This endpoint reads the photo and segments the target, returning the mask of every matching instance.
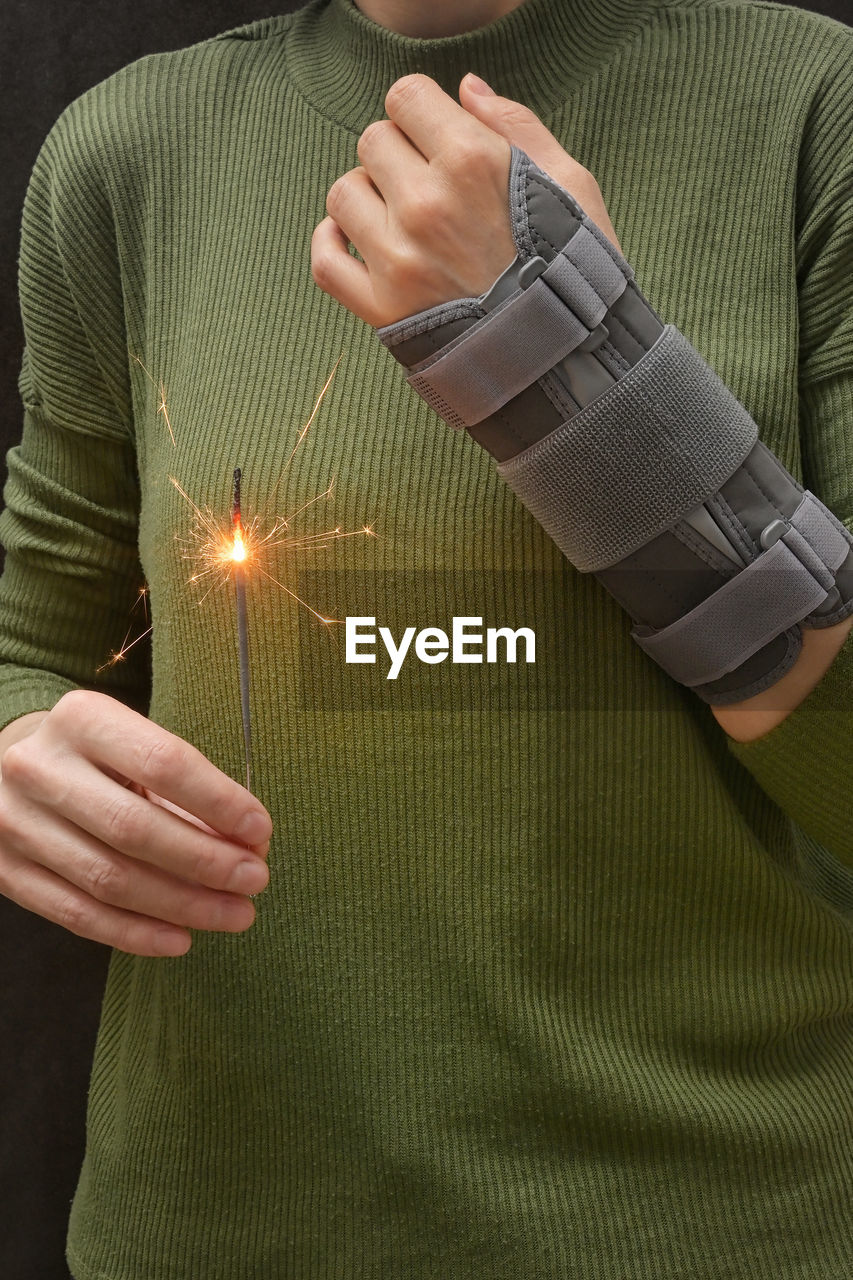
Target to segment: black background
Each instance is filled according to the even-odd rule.
[[[63,1259],[68,1210],[82,1159],[86,1090],[108,957],[107,948],[75,937],[0,898],[0,1275],[11,1280],[52,1280],[69,1275]],[[64,107],[92,85],[144,54],[182,47],[244,22],[301,7],[296,3],[255,0],[25,0],[0,0],[0,173],[4,176],[0,196],[0,457],[20,435],[20,412],[17,383],[23,345],[16,286],[20,215],[27,182],[40,145]],[[853,25],[853,0],[815,0],[803,6]]]

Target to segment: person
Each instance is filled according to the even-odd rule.
[[[133,64],[73,102],[47,136],[26,195],[21,246],[24,436],[10,454],[0,603],[0,890],[28,909],[114,949],[91,1079],[86,1156],[69,1222],[68,1263],[75,1278],[362,1276],[840,1277],[849,1273],[851,1037],[850,620],[805,634],[802,654],[771,701],[709,708],[637,650],[617,602],[589,575],[574,570],[464,432],[450,433],[406,387],[372,329],[491,283],[513,250],[500,200],[512,143],[565,185],[631,264],[656,309],[691,338],[759,425],[763,441],[851,528],[851,141],[850,31],[803,11],[708,0],[432,0],[313,0],[303,9]],[[325,593],[317,612],[426,629],[463,615],[537,624],[537,663],[414,663],[392,684],[376,661],[350,672],[332,633],[302,606],[307,586]],[[230,482],[237,464],[257,574],[247,569],[255,794],[243,787],[232,582],[205,540],[231,531]],[[151,653],[123,646],[143,577],[151,607]],[[410,131],[443,158],[467,129],[462,163],[426,170]],[[378,538],[324,538],[332,492],[336,532],[375,526]],[[341,350],[345,356],[304,440],[300,431]],[[401,229],[405,252],[391,253],[379,217]],[[462,78],[472,69],[500,91],[491,99]],[[434,217],[453,231],[435,254]],[[410,213],[431,183],[428,218]]]

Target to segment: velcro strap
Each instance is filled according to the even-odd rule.
[[[634,272],[624,273],[598,240],[586,226],[582,225],[563,248],[555,261],[566,258],[575,270],[569,292],[564,293],[559,283],[548,281],[590,329],[595,328],[604,316],[598,312],[599,304],[603,302],[606,310],[612,306],[623,293]]]
[[[834,526],[834,516],[807,490],[782,537],[727,583],[681,619],[656,632],[638,625],[630,633],[639,646],[678,682],[690,687],[714,681],[743,664],[751,655],[820,606],[834,585],[833,571],[838,568],[853,545],[853,539]]]
[[[497,468],[499,472],[571,562],[582,571],[593,571],[612,566],[653,539],[718,490],[745,458],[757,440],[757,427],[750,414],[684,336],[669,324],[650,350],[625,375],[556,430]]]
[[[583,225],[600,246],[611,259],[625,277],[627,282],[635,279],[634,269],[596,223],[585,214],[582,214],[582,221]]]
[[[598,293],[581,273],[573,262],[562,251],[557,254],[541,277],[585,325],[588,334],[604,319],[608,309],[608,304]]]
[[[810,490],[804,490],[803,499],[790,518],[790,522],[808,542],[824,564],[834,573],[843,563],[848,553],[853,547],[853,537],[831,511]]]
[[[406,376],[409,383],[451,427],[461,428],[481,422],[555,366],[589,336],[589,330],[540,276],[527,288],[511,296],[422,367]]]
[[[632,272],[625,273],[592,232],[582,225],[536,280],[506,300],[442,350],[409,373],[406,380],[444,420],[456,429],[475,425],[497,411],[575,350],[603,320],[608,310],[625,290]]]

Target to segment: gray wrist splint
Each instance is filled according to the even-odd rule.
[[[380,339],[407,369],[407,381],[448,424],[469,432],[496,460],[498,471],[578,571],[594,573],[633,618],[632,638],[671,676],[714,705],[739,701],[776,683],[801,652],[801,627],[827,627],[853,613],[853,537],[822,502],[802,487],[761,442],[752,417],[682,334],[659,318],[635,283],[633,269],[570,195],[514,146],[510,174],[510,210],[517,257],[484,295],[450,301],[376,330]]]

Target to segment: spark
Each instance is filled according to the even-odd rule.
[[[198,602],[202,605],[213,590],[225,586],[235,574],[237,564],[248,575],[257,574],[273,583],[328,628],[342,623],[342,619],[326,617],[300,596],[267,567],[273,552],[288,559],[305,552],[325,550],[335,542],[356,537],[379,537],[372,524],[365,524],[356,530],[343,530],[339,525],[313,533],[295,533],[290,526],[316,503],[332,500],[336,484],[334,476],[325,489],[303,503],[288,515],[254,516],[248,524],[235,526],[232,515],[227,519],[216,514],[209,506],[199,507],[174,475],[168,478],[193,513],[193,523],[186,538],[175,538],[183,547],[183,558],[195,562],[198,567],[188,580],[191,585],[210,580],[209,588]],[[338,358],[265,503],[266,511],[272,510],[272,500],[315,418],[343,356],[343,351]]]
[[[188,580],[189,585],[211,580],[210,586],[198,603],[202,605],[213,591],[226,585],[234,575],[238,564],[244,572],[257,573],[269,580],[326,626],[340,624],[344,620],[324,616],[260,562],[277,548],[288,557],[298,552],[325,550],[334,542],[355,537],[379,537],[372,525],[364,525],[356,530],[345,531],[340,526],[309,534],[290,534],[286,532],[296,513],[288,517],[277,517],[265,531],[262,517],[254,516],[249,524],[236,530],[231,520],[218,519],[210,507],[201,508],[193,501],[176,477],[170,476],[170,481],[193,513],[193,524],[186,538],[175,538],[183,547],[182,558],[194,562],[199,566]],[[310,502],[330,496],[330,487]],[[309,503],[298,509],[302,512]]]
[[[112,652],[104,663],[96,669],[95,675],[98,675],[123,661],[130,650],[152,633],[153,628],[150,624],[147,604],[148,590],[147,586],[143,585],[139,589],[136,600],[130,611],[132,616],[142,602],[144,610],[145,619],[149,624],[145,630],[131,641],[130,636],[135,623],[132,620],[120,648]]]
[[[166,423],[172,443],[173,447],[177,447],[174,433],[172,427],[166,402],[166,389],[162,380],[158,383],[146,367],[138,355],[131,353],[132,359],[138,363],[152,384],[157,390],[160,397],[160,403],[157,409],[157,416],[162,415]]]
[[[317,399],[313,411],[304,425],[290,455],[268,497],[268,502],[270,506],[281,482],[288,470],[298,449],[306,437],[309,429],[329,388],[345,352],[342,351]],[[329,492],[331,491],[331,482]]]

